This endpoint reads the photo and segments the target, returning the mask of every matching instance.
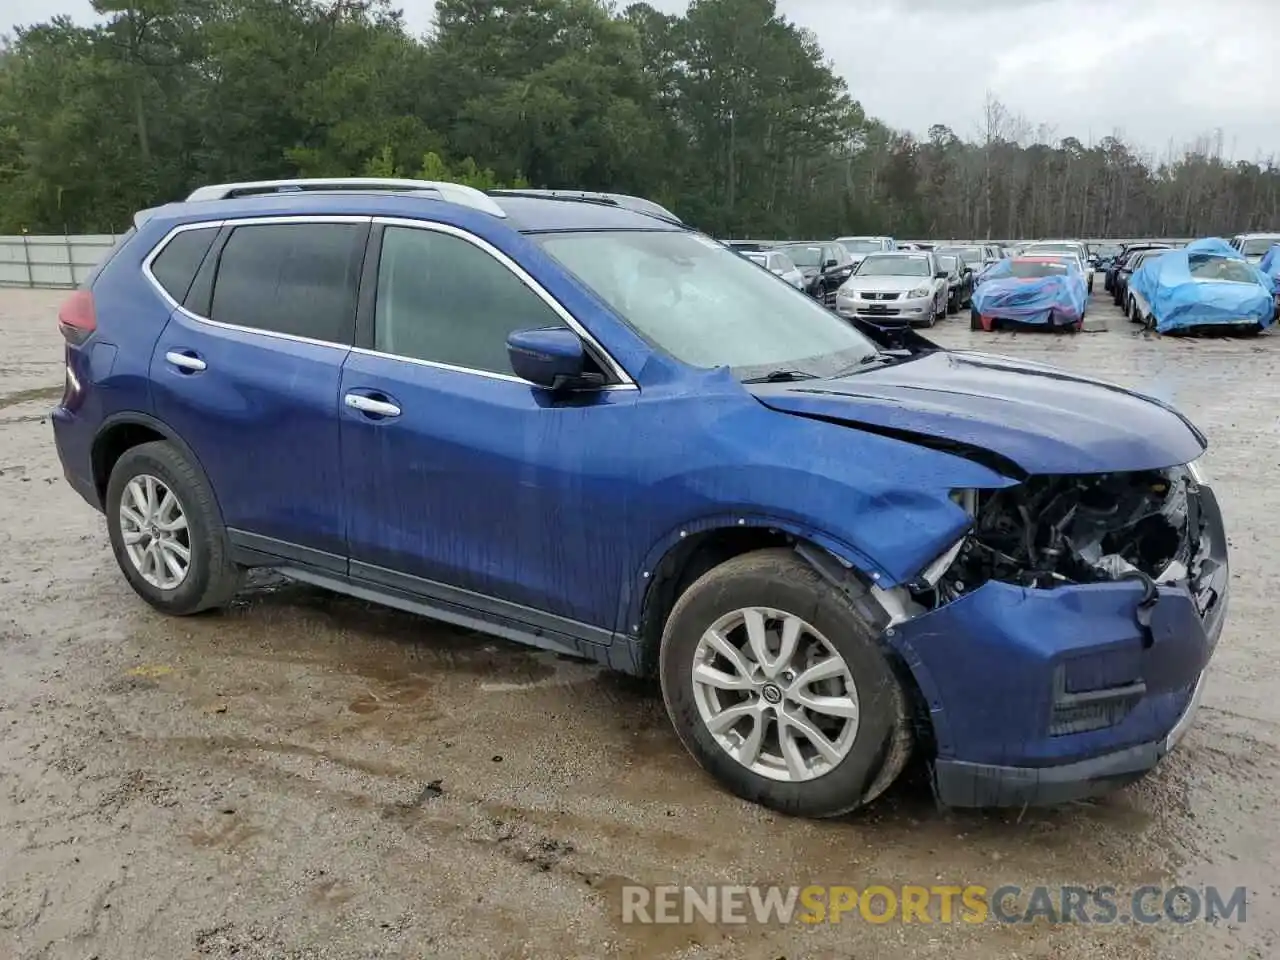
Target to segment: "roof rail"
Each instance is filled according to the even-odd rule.
[[[309,191],[333,191],[337,190],[372,191],[426,192],[434,194],[441,200],[472,208],[505,219],[506,213],[492,198],[476,188],[452,182],[393,178],[303,178],[229,183],[204,186],[196,189],[186,198],[188,202],[210,201],[239,197],[271,195]]]
[[[646,198],[625,194],[597,191],[569,189],[515,188],[490,189],[490,195],[520,196],[537,198],[542,197],[590,202],[615,206],[648,215],[679,224],[683,224],[680,218],[664,207]]]

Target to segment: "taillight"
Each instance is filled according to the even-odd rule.
[[[74,345],[82,344],[96,329],[96,314],[92,293],[88,290],[76,290],[64,302],[58,313],[59,329],[67,342]]]

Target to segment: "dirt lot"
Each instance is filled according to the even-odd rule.
[[[1280,909],[1275,896],[1280,869],[1280,685],[1276,682],[1274,569],[1280,557],[1279,341],[1179,341],[1143,334],[1096,296],[1092,310],[1110,329],[1072,336],[970,333],[962,316],[936,328],[940,342],[1044,359],[1153,391],[1180,403],[1213,439],[1207,465],[1227,509],[1234,552],[1233,607],[1197,722],[1180,749],[1148,780],[1100,803],[1018,816],[940,812],[921,782],[900,785],[865,815],[827,824],[785,820],[726,796],[701,775],[670,731],[656,690],[574,663],[295,585],[259,581],[228,614],[176,621],[156,615],[130,592],[111,559],[103,521],[63,483],[45,414],[62,390],[61,348],[54,321],[57,292],[0,291],[0,549],[0,958],[508,957],[870,958],[1258,958],[1275,955]],[[622,925],[619,889],[628,883],[930,884],[1247,885],[1250,896],[1244,924],[1065,926],[870,925],[855,918],[836,926]]]

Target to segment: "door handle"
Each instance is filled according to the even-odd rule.
[[[344,402],[347,407],[368,414],[385,417],[398,417],[401,413],[401,408],[393,403],[357,394],[347,393],[344,398]]]
[[[198,357],[177,351],[170,351],[165,354],[165,360],[174,366],[186,371],[199,372],[207,369],[207,363]]]

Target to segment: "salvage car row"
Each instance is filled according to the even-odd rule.
[[[968,307],[972,330],[1014,326],[1074,331],[1082,329],[1097,272],[1102,272],[1104,289],[1131,320],[1159,333],[1223,330],[1235,333],[1255,333],[1274,324],[1280,302],[1280,235],[1248,234],[1227,241],[1208,237],[1180,247],[1160,240],[1090,246],[1078,240],[1041,240],[1018,244],[953,244],[934,241],[897,241],[888,237],[843,237],[821,242],[728,241],[729,245],[844,316],[890,327],[929,326]]]

